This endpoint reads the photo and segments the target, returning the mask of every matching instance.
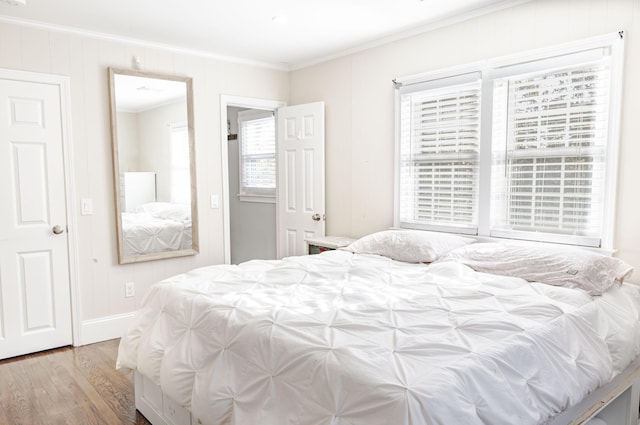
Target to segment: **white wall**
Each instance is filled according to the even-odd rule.
[[[156,172],[157,202],[171,202],[171,178],[170,174],[171,162],[171,124],[177,124],[187,121],[187,108],[185,100],[134,113],[130,112],[117,112],[118,149],[121,172],[133,171]]]
[[[139,171],[139,156],[138,135],[138,121],[136,113],[122,112],[117,112],[118,130],[118,138],[119,148],[118,150],[120,166],[119,168],[121,172]]]
[[[168,104],[138,113],[138,121],[139,167],[137,171],[151,171],[156,172],[157,202],[171,202],[171,125],[187,121],[187,109],[186,100],[176,103]]]
[[[76,217],[79,229],[74,229],[79,239],[78,256],[80,303],[80,312],[83,323],[83,342],[109,337],[113,329],[108,318],[125,319],[135,310],[147,288],[154,282],[169,276],[195,267],[224,262],[222,209],[210,209],[208,199],[211,194],[222,194],[220,123],[220,94],[287,101],[289,96],[289,80],[287,72],[216,60],[209,58],[87,37],[79,35],[5,23],[0,23],[0,67],[5,68],[69,76],[71,82],[72,136],[76,199],[93,198],[94,215]],[[143,70],[173,75],[184,75],[193,77],[195,141],[200,227],[200,254],[192,257],[125,265],[117,264],[112,176],[107,75],[107,67],[130,68],[133,56],[140,56]],[[135,281],[136,297],[124,299],[124,282]],[[93,329],[101,335],[88,335]]]
[[[394,99],[391,79],[399,77],[505,55],[598,35],[625,30],[626,52],[622,133],[615,244],[619,250],[618,256],[636,267],[635,281],[640,282],[640,222],[637,218],[640,205],[637,184],[640,179],[640,119],[640,0],[535,0],[524,4],[358,53],[291,73],[291,104],[325,100],[327,113],[327,234],[343,234],[351,232],[351,236],[358,236],[390,226],[393,222]]]

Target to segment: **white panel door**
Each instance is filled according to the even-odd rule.
[[[278,258],[306,254],[306,238],[325,236],[325,190],[324,167],[324,102],[312,103],[281,108],[277,109],[277,157],[278,253]]]
[[[2,204],[0,211],[0,359],[71,344],[72,338],[66,204],[62,136],[60,87],[55,85],[4,79],[0,79],[0,197]]]

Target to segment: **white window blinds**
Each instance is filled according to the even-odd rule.
[[[240,187],[241,195],[262,196],[275,196],[276,176],[275,118],[272,112],[263,112],[247,111],[239,113],[238,118],[240,130]]]
[[[500,79],[494,82],[494,157],[496,161],[493,180],[495,199],[492,228],[492,236],[512,235],[516,232],[532,232],[578,238],[581,244],[599,246],[602,231],[609,107],[610,70],[607,56],[599,61],[566,68]]]
[[[624,43],[622,32],[475,63],[396,79],[396,197],[394,225],[399,227],[447,231],[493,237],[571,244],[612,249],[615,218],[616,185]]]
[[[477,79],[470,82],[443,87],[421,89],[400,94],[400,159],[399,216],[402,227],[423,228],[454,228],[474,234],[477,223],[477,193],[480,111],[480,84]]]

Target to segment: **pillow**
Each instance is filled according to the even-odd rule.
[[[392,259],[411,263],[432,262],[447,252],[475,241],[473,239],[445,233],[410,230],[386,230],[365,236],[342,249],[361,254],[374,254],[388,257]]]
[[[505,276],[518,277],[531,281],[570,288],[579,288],[592,295],[600,295],[617,282],[621,282],[632,273],[633,268],[620,259],[599,254],[590,251],[577,248],[571,249],[549,246],[515,244],[517,243],[478,243],[462,247],[440,258],[438,262],[451,261],[462,263],[477,271]]]
[[[191,219],[191,206],[188,204],[178,204],[162,202],[153,202],[144,204],[134,209],[134,212],[139,213],[147,213],[157,218],[171,220],[181,222],[189,222]]]

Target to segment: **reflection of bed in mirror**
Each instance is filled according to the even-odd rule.
[[[182,204],[163,202],[157,202],[156,173],[152,172],[123,172],[121,176],[121,205],[123,205],[122,219],[124,250],[125,256],[134,256],[180,250],[190,249],[192,245],[192,232],[191,209],[190,204]]]
[[[122,219],[124,250],[126,256],[134,256],[153,253],[190,249],[192,245],[192,226],[190,210],[190,205],[175,204],[159,202],[153,202],[139,206],[131,212],[122,212]]]

